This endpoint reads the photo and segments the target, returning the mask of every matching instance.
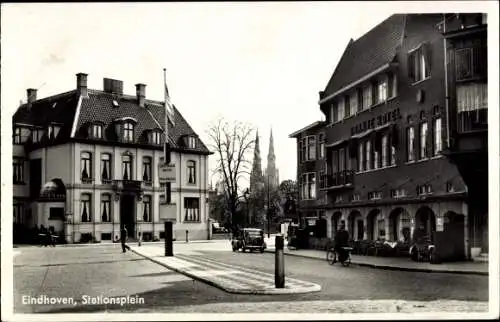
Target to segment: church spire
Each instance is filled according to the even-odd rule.
[[[250,179],[250,189],[251,191],[255,191],[259,188],[258,187],[262,180],[262,163],[260,153],[260,151],[258,129],[257,128],[256,134],[254,152],[254,156],[251,174]]]
[[[272,130],[272,126],[270,132],[269,145],[269,149],[267,159],[267,163],[266,174],[269,178],[269,183],[270,181],[271,186],[277,187],[279,184],[278,180],[279,180],[276,167],[276,159],[274,149],[274,142]]]

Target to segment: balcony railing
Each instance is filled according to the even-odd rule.
[[[353,184],[354,178],[354,170],[344,170],[335,173],[331,175],[327,174],[322,176],[320,179],[320,189],[328,189],[345,187]]]
[[[137,191],[141,191],[141,181],[135,180],[113,180],[113,190],[131,191],[132,192]]]
[[[487,114],[488,110],[486,109],[478,109],[480,110],[466,111],[458,113],[458,129],[459,133],[470,132],[481,130],[488,130],[488,118]]]

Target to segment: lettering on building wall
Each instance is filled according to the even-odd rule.
[[[351,128],[351,136],[374,128],[377,126],[381,126],[387,123],[395,121],[401,118],[400,109],[398,108],[391,111],[385,113],[359,123],[352,127]]]

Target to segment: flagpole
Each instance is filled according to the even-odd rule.
[[[165,135],[164,152],[164,165],[167,166],[170,164],[170,151],[168,146],[169,144],[169,139],[168,141],[169,136],[168,125],[169,121],[168,120],[167,95],[168,95],[167,91],[166,78],[166,68],[163,69],[164,75],[164,91],[165,107],[164,105],[165,113],[165,124],[164,131]],[[165,185],[165,200],[167,204],[170,203],[171,199],[170,192],[170,182],[166,182]]]

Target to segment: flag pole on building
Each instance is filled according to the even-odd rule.
[[[165,107],[164,105],[165,113],[165,126],[164,131],[165,135],[164,152],[164,162],[165,160],[164,166],[168,166],[171,162],[171,153],[169,143],[169,104],[169,97],[167,85],[166,80],[166,68],[163,69],[164,75],[164,91]],[[170,203],[171,199],[171,183],[166,181],[165,186],[165,199],[166,203]]]

